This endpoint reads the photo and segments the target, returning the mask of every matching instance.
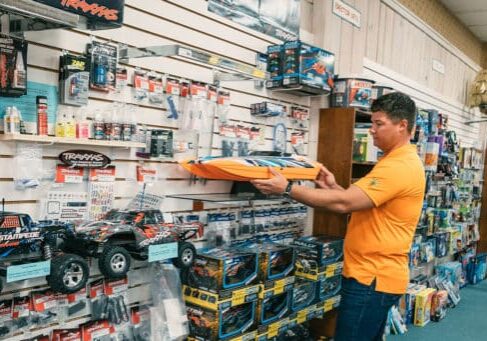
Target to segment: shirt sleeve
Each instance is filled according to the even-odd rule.
[[[407,192],[410,187],[411,178],[411,174],[408,174],[408,168],[398,162],[384,160],[375,165],[373,169],[364,177],[353,184],[364,191],[368,197],[372,200],[376,207],[380,206],[393,198],[398,197]]]

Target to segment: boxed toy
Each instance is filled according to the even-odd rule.
[[[485,253],[481,253],[471,258],[467,266],[467,279],[470,284],[476,284],[485,279],[486,275],[487,266],[486,262],[487,254]]]
[[[257,253],[240,251],[234,249],[214,248],[197,255],[193,265],[188,269],[183,277],[183,282],[191,287],[205,290],[216,293],[222,290],[233,289],[256,283],[257,279],[258,265],[258,257]]]
[[[313,88],[329,92],[333,86],[335,55],[318,47],[312,46],[298,40],[296,41],[289,41],[284,44],[282,55],[283,61],[282,67],[283,79],[282,80],[284,87],[297,87],[305,85],[312,89]]]
[[[342,276],[340,274],[329,277],[323,277],[318,280],[316,287],[316,301],[318,302],[323,301],[329,298],[338,294],[341,288],[341,282]]]
[[[317,236],[311,236],[301,237],[293,241],[292,245],[297,248],[297,261],[304,270],[319,270],[319,268],[325,265],[337,262],[341,260],[343,256],[343,239],[324,235],[319,235]]]
[[[258,244],[254,243],[252,244],[243,244],[242,247],[251,252],[257,253],[259,257],[259,266],[258,277],[260,281],[264,282],[270,280],[278,280],[292,274],[294,269],[295,257],[295,251],[293,247],[283,245],[274,243],[268,243]]]
[[[256,284],[256,285],[247,286],[242,288],[215,293],[183,285],[183,293],[185,301],[203,307],[215,310],[219,310],[246,302],[255,301],[259,295],[260,289],[260,285]]]
[[[447,232],[439,232],[435,234],[436,240],[436,256],[439,258],[445,257],[448,253],[448,247],[449,233]]]
[[[258,324],[266,325],[284,317],[290,312],[290,306],[293,288],[293,284],[288,284],[287,286],[281,287],[277,287],[270,289],[260,291],[257,309],[257,318]]]
[[[435,292],[432,298],[431,309],[431,320],[437,322],[444,318],[446,315],[447,308],[448,302],[448,292],[445,290],[440,290],[436,292]]]
[[[424,326],[430,321],[431,311],[431,304],[433,296],[437,289],[430,288],[426,288],[420,292],[416,295],[414,321],[414,325],[419,326]]]
[[[333,92],[331,96],[331,107],[353,107],[366,109],[370,108],[372,93],[372,86],[375,82],[369,79],[355,78],[337,78],[334,85]]]
[[[190,303],[186,304],[188,316],[190,335],[199,340],[218,340],[233,337],[251,330],[255,325],[256,300],[249,302],[244,302],[241,304],[232,306],[219,310],[215,310],[203,307]]]
[[[343,269],[343,261],[339,262],[333,263],[321,267],[316,270],[310,270],[302,266],[300,261],[296,263],[296,268],[295,272],[296,276],[305,278],[316,281],[326,277],[327,278],[337,275],[341,274]]]
[[[292,294],[291,309],[294,312],[302,309],[312,304],[315,300],[316,294],[316,290],[317,282],[301,278],[297,278],[293,288]]]
[[[283,45],[272,45],[267,47],[267,70],[270,76],[270,80],[266,81],[266,88],[277,88],[282,87],[283,72],[282,71],[282,55]]]
[[[409,283],[406,294],[402,296],[399,302],[399,310],[406,324],[410,324],[414,322],[414,317],[415,303],[416,295],[423,290],[426,289],[426,286]]]

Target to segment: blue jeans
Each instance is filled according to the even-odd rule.
[[[389,310],[393,305],[397,303],[401,295],[375,291],[375,280],[369,285],[365,285],[352,278],[343,277],[342,282],[341,299],[338,311],[338,316],[334,341],[369,341],[382,340]]]

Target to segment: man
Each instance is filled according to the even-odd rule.
[[[346,189],[337,184],[333,174],[322,166],[316,182],[318,188],[293,185],[275,170],[270,169],[274,177],[268,180],[252,180],[255,187],[264,193],[281,194],[286,193],[295,200],[313,207],[319,207],[340,213],[352,213],[344,241],[344,263],[342,287],[342,299],[339,310],[335,340],[340,341],[369,340],[381,340],[389,309],[405,291],[409,281],[408,254],[416,226],[419,219],[424,195],[425,183],[424,169],[421,161],[417,155],[415,146],[409,143],[415,120],[416,107],[414,102],[407,95],[400,93],[393,93],[383,96],[374,101],[371,107],[372,115],[372,126],[370,130],[375,145],[384,152],[384,156],[367,175]]]

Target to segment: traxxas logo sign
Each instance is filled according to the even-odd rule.
[[[107,23],[111,26],[118,27],[123,21],[123,14],[124,0],[36,0],[36,1],[61,9],[78,14],[87,18],[92,24],[93,28],[104,28],[103,23]],[[96,25],[101,22],[103,25]]]
[[[112,161],[108,157],[103,154],[97,152],[85,150],[71,150],[63,152],[59,155],[60,161],[67,165],[71,167],[84,168],[102,168],[108,165]]]

